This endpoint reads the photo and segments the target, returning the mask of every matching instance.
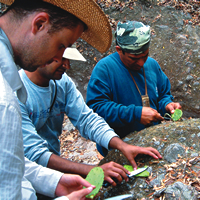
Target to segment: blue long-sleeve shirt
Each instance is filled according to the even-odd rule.
[[[120,59],[119,55],[117,52],[104,58],[98,62],[93,71],[88,85],[87,92],[87,98],[86,102],[90,108],[91,108],[97,113],[104,118],[107,122],[115,131],[121,138],[132,132],[141,130],[146,127],[140,123],[142,108],[142,102],[141,97],[127,69]],[[162,70],[157,62],[152,58],[148,57],[148,58],[144,65],[145,72],[146,78],[148,95],[150,100],[150,106],[158,111],[162,116],[166,112],[165,108],[167,104],[171,103],[173,98],[170,92],[170,88],[171,88],[169,80]],[[145,83],[144,78],[143,69],[137,71],[131,71],[132,74],[137,84],[142,95],[145,95]]]
[[[24,152],[26,157],[44,166],[47,166],[50,157],[52,153],[60,156],[60,142],[58,138],[62,131],[62,125],[64,117],[64,113],[66,114],[72,123],[79,131],[82,136],[93,141],[108,149],[108,145],[111,139],[118,135],[107,125],[106,121],[91,110],[86,104],[81,94],[77,89],[73,81],[65,74],[63,75],[61,80],[56,81],[57,93],[55,94],[55,84],[53,80],[51,80],[48,87],[41,87],[36,85],[32,82],[30,80],[25,73],[24,70],[19,70],[20,76],[26,88],[28,94],[28,98],[25,105],[20,102],[19,101],[22,114],[22,129],[24,145]],[[55,102],[51,111],[50,109],[55,95],[56,95]]]

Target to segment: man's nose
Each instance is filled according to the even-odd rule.
[[[137,62],[137,63],[139,66],[143,66],[145,62],[145,60],[143,59],[139,59]]]
[[[62,51],[59,51],[53,59],[53,60],[58,62],[58,61],[62,63],[62,55],[63,57],[64,50],[60,50]]]
[[[66,69],[70,69],[70,63],[69,59],[67,59],[63,58],[63,65],[62,66]]]

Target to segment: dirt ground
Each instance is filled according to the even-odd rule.
[[[90,164],[98,164],[101,159],[103,158],[98,152],[96,148],[96,144],[93,142],[82,137],[81,136],[77,129],[72,125],[67,116],[65,116],[63,124],[63,129],[62,133],[60,137],[61,145],[61,157],[63,157],[75,162]]]

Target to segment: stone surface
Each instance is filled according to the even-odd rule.
[[[136,157],[137,165],[141,167],[145,165],[149,166],[150,177],[146,178],[130,178],[129,182],[123,182],[115,187],[103,188],[96,199],[102,199],[116,195],[129,193],[133,194],[133,197],[128,199],[142,199],[144,200],[164,198],[167,200],[176,199],[185,199],[189,200],[194,199],[200,199],[200,153],[200,140],[198,135],[199,133],[200,119],[192,119],[175,122],[167,122],[151,127],[145,129],[139,132],[132,133],[127,136],[123,140],[130,144],[146,147],[151,146],[159,150],[164,159],[158,161],[148,156],[142,155]],[[122,165],[130,164],[128,160],[124,157],[120,151],[116,150],[112,150],[108,154],[100,163],[101,164],[108,162],[112,160]],[[183,137],[186,139],[181,142],[178,140]],[[159,142],[159,146],[158,144],[154,142]]]
[[[175,162],[176,162],[176,159],[177,161],[179,155],[182,156],[186,155],[185,154],[185,150],[180,144],[176,143],[177,144],[171,144],[165,149],[164,154],[164,159],[170,163]]]

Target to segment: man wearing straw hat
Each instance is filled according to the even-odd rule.
[[[153,123],[156,124],[165,119],[162,117],[166,112],[173,113],[175,109],[181,108],[180,104],[172,102],[173,98],[170,91],[170,83],[168,78],[163,72],[157,62],[152,58],[148,57],[149,53],[149,48],[151,36],[149,26],[137,21],[128,21],[124,23],[119,22],[117,26],[116,35],[116,52],[110,55],[98,62],[93,71],[87,89],[87,103],[90,107],[107,121],[107,122],[121,138],[132,132],[141,130]],[[102,153],[103,148],[98,146],[98,148]]]
[[[37,67],[48,64],[53,61],[56,62],[62,62],[62,55],[66,47],[71,46],[82,33],[84,31],[82,37],[101,52],[105,51],[110,47],[111,37],[110,25],[106,17],[94,1],[90,0],[86,1],[52,0],[41,1],[35,0],[16,0],[13,4],[13,0],[1,0],[1,2],[8,5],[12,4],[9,8],[0,18],[0,89],[1,93],[0,100],[0,127],[1,133],[0,142],[1,146],[0,155],[0,199],[5,200],[7,199],[12,200],[29,199],[33,200],[37,199],[36,192],[52,197],[68,195],[69,199],[84,199],[85,195],[91,192],[94,187],[79,176],[67,175],[38,165],[24,158],[22,133],[21,126],[21,111],[14,92],[22,103],[26,103],[27,94],[18,74],[18,66],[33,72]],[[88,14],[90,18],[94,19],[93,24],[88,22],[85,18],[85,23],[79,19],[86,17],[85,14]],[[95,39],[94,33],[102,32],[97,37]],[[85,185],[86,189],[80,190]],[[62,198],[67,200],[67,197]]]
[[[112,34],[109,23],[106,17],[94,1],[90,0],[81,1],[79,0],[47,0],[43,1],[39,0],[16,0],[13,4],[13,0],[1,0],[1,2],[9,5],[12,4],[8,9],[0,18],[0,69],[1,95],[0,99],[1,107],[0,113],[1,119],[1,128],[0,175],[1,180],[0,195],[0,199],[36,199],[35,190],[40,193],[51,196],[51,197],[70,194],[69,195],[72,200],[72,189],[67,183],[65,175],[55,172],[34,164],[26,159],[26,163],[24,163],[23,144],[21,125],[21,115],[19,106],[15,96],[13,94],[14,90],[21,103],[25,103],[27,97],[25,88],[21,81],[17,71],[17,65],[29,71],[34,71],[40,66],[45,66],[53,62],[61,62],[63,53],[65,49],[73,44],[76,40],[80,36],[90,44],[101,52],[105,52],[110,47]],[[162,157],[157,150],[150,147],[146,148],[140,148],[129,145],[120,140],[110,128],[107,135],[106,147],[119,149],[126,155],[135,169],[137,167],[134,158],[138,153],[147,154],[157,159]],[[82,183],[79,178],[78,184],[80,189]],[[84,182],[84,185],[88,187],[88,183]],[[91,189],[86,189],[88,193]],[[73,186],[74,190],[78,188]]]

